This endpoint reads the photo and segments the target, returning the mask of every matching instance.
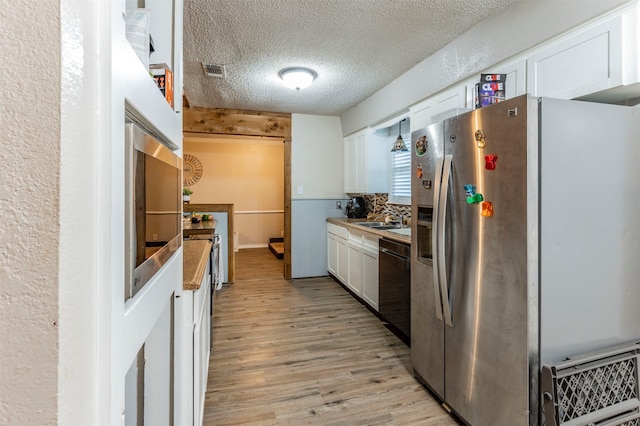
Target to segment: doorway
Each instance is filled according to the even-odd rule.
[[[183,128],[184,136],[246,136],[275,138],[281,138],[284,142],[284,229],[285,233],[284,240],[284,279],[290,279],[292,275],[291,266],[291,150],[292,140],[291,135],[292,117],[291,113],[282,113],[214,108],[189,107],[189,102],[185,99],[183,112]]]
[[[273,138],[242,136],[210,135],[185,135],[183,150],[185,156],[196,158],[201,166],[201,175],[197,182],[188,187],[193,191],[190,202],[197,205],[208,204],[233,204],[233,239],[227,242],[227,250],[235,250],[235,263],[236,271],[243,266],[238,263],[249,257],[237,255],[244,250],[264,251],[277,258],[277,254],[269,251],[270,243],[284,245],[285,227],[284,195],[285,169],[285,147],[283,138]],[[280,260],[282,267],[280,276],[284,276],[284,262]]]

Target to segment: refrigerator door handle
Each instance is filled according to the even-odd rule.
[[[446,210],[449,190],[449,186],[452,164],[452,155],[445,155],[443,163],[442,179],[438,204],[438,215],[440,222],[437,229],[438,237],[438,244],[436,250],[438,257],[437,265],[440,289],[443,311],[445,322],[448,326],[453,326],[452,317],[452,311],[449,297],[446,262],[445,249],[446,225]]]
[[[433,223],[435,232],[432,232],[433,264],[434,291],[435,297],[434,299],[435,303],[436,318],[442,322],[442,301],[439,286],[440,288],[438,265],[439,258],[438,247],[439,212],[438,214],[439,207],[442,172],[444,159],[439,158],[436,163],[436,171],[434,189],[434,196]]]

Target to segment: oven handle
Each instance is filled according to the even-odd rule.
[[[395,257],[404,261],[410,261],[410,258],[398,254],[386,248],[380,248],[380,252],[383,254],[386,254]]]

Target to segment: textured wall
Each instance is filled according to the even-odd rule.
[[[2,82],[0,90],[0,126],[3,132],[0,163],[0,282],[2,288],[0,302],[0,424],[41,425],[57,423],[58,299],[58,247],[60,88],[60,0],[17,2],[2,0],[0,4],[0,54]]]

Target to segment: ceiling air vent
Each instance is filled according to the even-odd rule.
[[[220,65],[212,64],[208,64],[202,63],[203,69],[206,76],[210,77],[225,78],[225,70],[224,66]]]

